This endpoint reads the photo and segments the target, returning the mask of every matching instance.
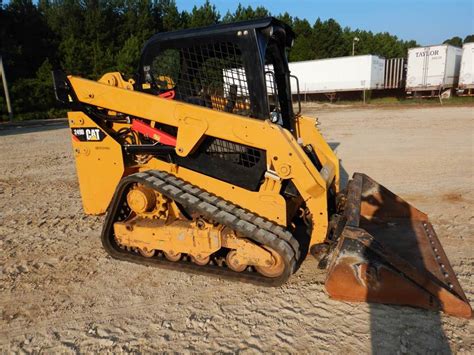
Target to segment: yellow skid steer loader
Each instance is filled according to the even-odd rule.
[[[144,46],[135,79],[125,80],[120,73],[107,73],[97,82],[54,71],[56,98],[71,108],[68,115],[84,212],[95,215],[106,214],[102,235],[103,248],[114,258],[136,263],[221,276],[266,285],[281,285],[294,273],[308,254],[313,254],[328,271],[325,289],[335,299],[408,305],[438,310],[460,317],[471,318],[471,308],[427,216],[364,174],[356,173],[345,189],[340,189],[339,161],[317,128],[317,120],[301,114],[298,79],[289,73],[287,57],[295,36],[288,26],[272,17],[258,20],[156,34]],[[291,85],[297,99],[293,104]]]

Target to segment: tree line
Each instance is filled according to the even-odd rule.
[[[0,50],[7,73],[14,113],[25,118],[53,117],[59,114],[52,90],[51,69],[60,67],[69,74],[75,74],[94,79],[109,71],[119,71],[131,77],[136,69],[142,45],[154,33],[264,17],[272,15],[269,10],[261,6],[255,7],[238,5],[234,11],[221,14],[209,0],[189,11],[180,11],[174,0],[40,0],[35,3],[31,0],[11,0],[7,5],[0,0]],[[287,12],[273,15],[291,25],[297,35],[289,60],[296,61],[351,55],[353,38],[357,36],[356,54],[377,54],[388,58],[406,56],[408,48],[417,46],[416,41],[404,41],[393,35],[343,27],[335,19],[322,20],[318,18],[312,25],[308,20],[294,17]],[[2,118],[6,115],[4,97],[1,91],[0,103]]]

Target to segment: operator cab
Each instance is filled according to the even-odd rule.
[[[145,45],[141,57],[136,90],[142,91],[188,103],[259,119],[269,119],[291,130],[294,116],[287,56],[288,49],[292,46],[295,35],[288,25],[274,18],[270,17],[257,20],[246,21],[230,24],[222,24],[196,29],[155,34]]]

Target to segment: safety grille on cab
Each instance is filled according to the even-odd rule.
[[[213,42],[200,44],[189,47],[169,48],[164,50],[152,61],[151,70],[153,79],[159,90],[164,92],[174,90],[176,100],[206,107],[221,111],[230,112],[250,117],[250,104],[248,86],[241,53],[236,44],[228,42]]]
[[[260,160],[262,156],[261,151],[250,147],[225,140],[210,137],[209,136],[204,144],[206,147],[205,154],[213,157],[217,157],[248,168],[254,167]]]

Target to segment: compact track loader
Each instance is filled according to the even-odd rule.
[[[356,173],[344,189],[340,188],[339,161],[317,128],[317,120],[301,114],[298,81],[288,70],[287,55],[295,38],[292,29],[275,18],[155,34],[144,46],[137,74],[133,80],[125,80],[120,73],[107,73],[97,82],[55,71],[53,75],[57,99],[72,108],[68,115],[84,211],[88,214],[106,214],[101,240],[105,249],[115,259],[192,272],[212,274],[265,285],[281,285],[294,273],[308,254],[316,255],[320,266],[328,269],[326,290],[335,299],[407,305],[439,310],[460,317],[471,318],[471,308],[427,216],[364,174]]]

